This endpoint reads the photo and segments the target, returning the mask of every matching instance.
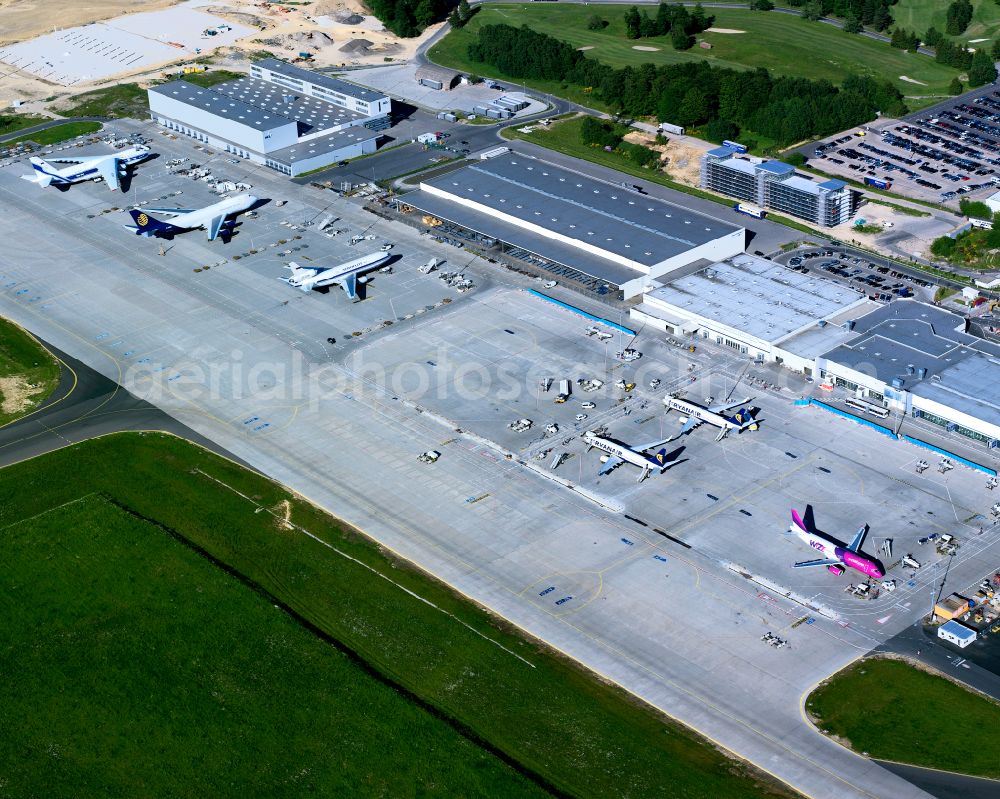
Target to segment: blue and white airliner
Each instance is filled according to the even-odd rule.
[[[33,182],[43,187],[52,185],[65,187],[75,183],[91,180],[103,180],[112,191],[120,189],[120,179],[126,168],[147,158],[151,154],[148,147],[134,147],[114,154],[98,156],[65,156],[53,157],[48,160],[37,157],[31,157],[30,162],[34,170],[33,175],[23,175],[22,179]],[[54,164],[70,164],[61,169]]]
[[[278,279],[305,292],[332,285],[340,285],[349,298],[354,302],[359,301],[358,285],[365,283],[366,277],[362,274],[380,266],[392,257],[386,252],[375,252],[335,267],[315,266],[302,266],[295,262],[291,262],[285,267],[291,271],[291,276]]]

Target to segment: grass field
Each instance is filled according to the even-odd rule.
[[[496,620],[404,563],[392,562],[371,543],[267,479],[170,436],[125,433],[78,445],[4,469],[0,481],[0,530],[37,537],[37,547],[18,541],[6,552],[0,590],[8,615],[24,616],[17,644],[0,644],[4,659],[22,658],[0,687],[5,709],[0,725],[30,726],[32,747],[20,747],[9,730],[0,736],[28,764],[17,772],[27,781],[45,758],[61,758],[60,738],[42,731],[90,718],[58,690],[80,673],[81,689],[71,694],[85,704],[97,684],[108,693],[108,710],[93,709],[89,759],[45,763],[35,782],[36,795],[53,795],[50,770],[65,765],[78,784],[63,795],[175,795],[159,781],[120,794],[82,779],[98,779],[105,769],[117,780],[137,765],[160,781],[174,779],[169,771],[199,775],[209,768],[235,775],[245,794],[300,796],[308,792],[295,780],[325,778],[318,764],[308,772],[278,768],[274,744],[288,739],[289,727],[260,732],[275,717],[253,699],[261,696],[319,739],[327,735],[323,720],[354,734],[354,709],[311,697],[309,684],[333,691],[342,682],[342,664],[320,669],[323,647],[308,652],[304,679],[273,661],[292,628],[270,604],[281,604],[372,671],[474,741],[561,792],[579,796],[673,796],[738,799],[791,796],[787,789],[762,782],[686,730],[501,625]],[[326,795],[416,796],[436,791],[379,789],[360,782],[368,771],[389,767],[389,740],[398,733],[397,718],[423,719],[413,708],[371,704],[366,724],[321,766],[359,781],[352,789]],[[267,595],[262,603],[238,585],[218,585],[215,571],[185,560],[182,574],[162,560],[164,530],[192,544]],[[137,629],[138,670],[152,669],[148,684],[122,660],[117,666],[133,682],[126,691],[119,679],[102,680],[90,668],[114,661],[108,647],[125,646],[134,618]],[[122,527],[121,516],[106,509],[110,501],[158,527],[123,525],[120,564],[99,531]],[[240,770],[263,767],[270,762],[268,777],[284,776],[261,790],[246,789]],[[196,632],[210,621],[193,613],[216,608],[216,591],[232,599],[211,635]],[[199,727],[191,714],[203,707],[228,716],[235,735],[221,738],[218,714]],[[139,751],[126,740],[135,731],[155,733],[138,764],[123,755]],[[193,646],[218,634],[218,651],[233,649],[235,666]],[[441,743],[446,732],[412,722],[408,736]],[[93,517],[53,510],[93,493],[106,499],[82,504]],[[240,622],[252,599],[271,620]],[[440,795],[475,795],[445,782],[447,768],[439,775]],[[228,637],[229,625],[257,642],[244,646]],[[54,592],[61,603],[69,595],[79,609],[41,603]],[[59,660],[63,647],[79,647],[69,669]],[[468,754],[485,772],[500,775],[493,762]],[[190,795],[215,795],[214,786],[192,785]],[[76,631],[67,620],[86,613],[90,621]],[[161,734],[142,719],[144,714],[168,726]],[[286,529],[278,522],[287,512],[298,529]],[[7,793],[30,795],[13,787],[5,773]],[[308,752],[327,751],[314,739]],[[204,685],[184,687],[184,675]]]
[[[50,118],[36,115],[18,114],[0,114],[0,135],[4,135],[13,133],[24,128],[48,121]]]
[[[51,394],[58,382],[60,371],[58,364],[51,354],[21,328],[8,320],[0,318],[0,427],[29,412]]]
[[[80,94],[51,108],[54,112],[64,116],[100,116],[112,118],[126,118],[145,119],[148,115],[148,103],[146,90],[135,83],[125,83]]]
[[[548,128],[537,127],[530,133],[522,133],[514,127],[505,128],[502,133],[505,138],[525,140],[564,154],[604,166],[653,182],[663,185],[684,193],[710,200],[731,209],[734,199],[721,197],[691,186],[673,181],[663,172],[638,166],[616,152],[609,153],[600,148],[592,147],[583,143],[580,132],[583,117],[572,117],[552,123]],[[803,224],[789,218],[768,212],[768,219],[811,235],[817,233]]]
[[[897,26],[910,30],[922,35],[932,26],[942,33],[945,33],[948,2],[944,0],[900,0],[889,9]],[[995,38],[1000,31],[1000,6],[993,0],[971,0],[974,7],[973,19],[966,31],[959,38],[967,42],[981,38]],[[982,42],[972,46],[989,47],[989,42]]]
[[[819,728],[848,742],[852,748],[877,759],[884,759],[981,776],[1000,777],[1000,761],[993,746],[976,744],[975,736],[963,737],[963,731],[996,729],[1000,723],[1000,704],[964,688],[946,679],[895,660],[862,660],[836,675],[809,696],[806,706]],[[963,745],[954,745],[956,735],[966,740]]]
[[[662,64],[705,59],[718,66],[739,69],[765,67],[777,74],[839,82],[851,74],[867,74],[891,79],[904,95],[945,95],[956,70],[937,64],[930,57],[896,50],[885,43],[845,33],[829,25],[812,23],[795,16],[735,9],[709,8],[705,12],[715,16],[715,27],[746,31],[738,34],[706,32],[697,38],[712,43],[711,51],[695,47],[687,51],[673,50],[668,37],[636,40],[626,40],[623,18],[626,8],[619,5],[573,5],[534,4],[484,5],[465,28],[452,32],[430,50],[429,57],[437,63],[470,72],[506,78],[467,58],[467,47],[482,25],[503,23],[516,26],[528,25],[534,30],[554,36],[579,47],[590,47],[586,55],[616,67],[646,63]],[[601,31],[587,30],[587,20],[596,13],[610,24]],[[655,52],[634,50],[635,46],[661,48]],[[558,89],[538,84],[539,89],[559,94]],[[902,75],[921,83],[917,84],[901,80]]]
[[[226,70],[216,69],[211,69],[204,72],[196,73],[191,73],[180,76],[185,81],[204,87],[210,87],[220,83],[244,77],[243,74]]]
[[[549,794],[426,710],[413,703],[274,607],[269,601],[157,527],[126,512],[96,494],[0,530],[0,555],[5,563],[4,710],[0,728],[3,793],[8,796],[296,796],[403,795],[536,797]]]
[[[101,129],[101,123],[89,121],[81,121],[79,122],[69,122],[34,133],[18,137],[5,143],[7,145],[25,141],[30,141],[42,146],[59,143],[85,134],[94,133]]]

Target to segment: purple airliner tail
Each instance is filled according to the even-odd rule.
[[[809,532],[809,531],[802,519],[798,513],[795,509],[791,509],[791,514],[793,521],[794,525],[796,526],[804,532]]]

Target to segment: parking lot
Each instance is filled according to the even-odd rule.
[[[915,297],[927,301],[931,300],[936,287],[934,283],[922,277],[910,275],[886,265],[877,263],[839,248],[806,248],[783,253],[776,257],[776,261],[802,273],[815,273],[832,280],[846,285],[876,301],[889,302],[895,299]]]
[[[889,189],[902,195],[956,206],[960,198],[980,199],[996,191],[1000,182],[1000,93],[993,90],[966,98],[958,98],[952,103],[903,120],[887,120],[804,148],[804,152],[821,170],[857,180],[878,189]]]

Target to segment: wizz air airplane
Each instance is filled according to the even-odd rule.
[[[677,410],[687,415],[680,430],[674,438],[684,435],[703,423],[708,423],[721,429],[715,441],[720,441],[731,431],[742,432],[746,429],[757,430],[759,422],[753,416],[750,409],[741,409],[731,416],[725,413],[730,409],[750,402],[753,397],[725,404],[711,406],[706,408],[686,401],[667,396],[663,401],[668,410]]]
[[[668,455],[665,447],[651,456],[646,454],[646,451],[660,447],[671,439],[665,439],[633,446],[628,446],[598,435],[592,431],[588,431],[582,436],[588,450],[596,448],[607,454],[607,458],[602,458],[603,464],[597,475],[606,475],[623,463],[629,463],[642,469],[637,482],[642,483],[654,469],[661,474],[675,463],[681,449]]]
[[[791,509],[792,523],[789,530],[811,547],[821,553],[824,557],[819,559],[794,563],[795,568],[826,566],[831,573],[838,575],[843,574],[845,565],[870,577],[881,579],[884,575],[884,569],[880,563],[861,554],[860,550],[868,529],[867,525],[862,526],[857,532],[851,542],[846,548],[839,546],[826,536],[817,531],[811,521],[811,512],[807,509],[808,524],[801,518],[796,510]]]
[[[101,156],[58,156],[46,160],[39,157],[30,157],[30,162],[34,170],[34,174],[20,176],[25,180],[36,183],[44,188],[50,185],[67,186],[78,182],[92,180],[103,180],[112,191],[120,188],[120,180],[124,169],[149,157],[151,151],[145,147],[133,147],[120,152]],[[63,163],[71,166],[60,168],[54,165]]]
[[[314,266],[302,266],[295,262],[289,263],[285,268],[291,270],[292,274],[288,277],[278,279],[307,292],[315,288],[320,288],[332,285],[340,285],[349,298],[354,302],[358,301],[357,287],[367,280],[361,273],[374,269],[389,260],[391,256],[386,252],[375,252],[334,267]]]
[[[129,213],[136,224],[123,226],[137,235],[148,237],[170,237],[179,232],[200,228],[206,229],[208,241],[212,241],[217,238],[228,217],[248,210],[257,203],[258,198],[249,194],[240,194],[225,199],[201,209],[161,208],[132,209]],[[152,217],[151,213],[167,214],[172,217],[165,222]]]

